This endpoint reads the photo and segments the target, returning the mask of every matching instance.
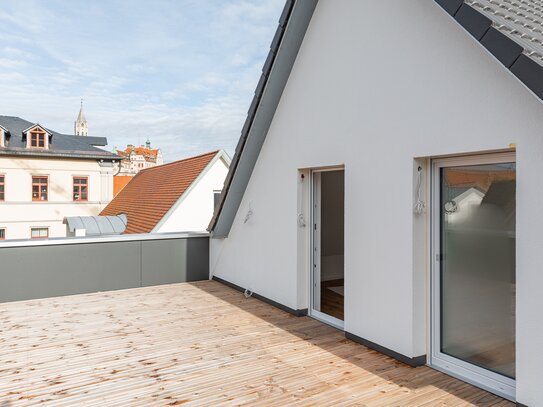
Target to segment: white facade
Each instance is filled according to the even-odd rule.
[[[63,223],[63,219],[68,216],[85,216],[98,215],[103,208],[111,201],[113,193],[113,178],[114,168],[111,163],[100,163],[96,160],[40,158],[32,158],[22,156],[0,157],[0,175],[4,177],[5,200],[0,203],[0,229],[5,229],[5,239],[31,239],[31,228],[48,228],[48,237],[66,237],[66,227]],[[32,176],[48,177],[48,196],[46,201],[33,201],[32,196]],[[84,201],[73,201],[73,187],[74,177],[83,177],[88,179],[88,199]]]
[[[516,146],[517,177],[516,322],[516,400],[529,406],[543,405],[543,382],[541,378],[543,329],[541,320],[543,276],[540,269],[543,262],[543,219],[541,215],[543,160],[543,104],[432,0],[397,1],[319,0],[228,237],[210,240],[210,273],[296,310],[308,308],[310,227],[299,227],[299,214],[309,220],[309,169],[333,166],[345,166],[345,331],[411,358],[430,354],[430,213],[414,214],[418,165],[423,169],[423,199],[430,206],[430,159],[445,156],[511,151]]]
[[[178,200],[155,227],[151,233],[160,233],[186,231],[205,231],[209,224],[215,208],[215,195],[221,192],[230,164],[230,160],[226,154],[221,150],[189,188]]]

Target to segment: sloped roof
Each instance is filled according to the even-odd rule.
[[[113,189],[113,195],[114,197],[132,180],[133,176],[131,175],[117,175],[113,177],[114,184]]]
[[[263,67],[261,76],[248,112],[222,192],[221,197],[209,226],[208,230],[212,232],[214,237],[227,237],[243,196],[280,99],[309,24],[318,0],[287,0],[279,20],[279,24],[270,46],[270,50]]]
[[[217,155],[222,153],[218,150],[208,153],[140,171],[119,193],[99,215],[113,216],[125,213],[129,219],[125,234],[142,233],[150,233],[169,210],[186,191]]]
[[[23,132],[36,124],[20,118],[12,116],[4,116],[0,115],[0,125],[9,132],[9,142],[8,147],[0,148],[0,155],[51,156],[77,158],[108,159],[118,159],[119,157],[112,153],[96,147],[107,145],[107,139],[103,137],[88,137],[62,134],[44,127],[40,125],[52,135],[49,150],[33,150],[26,148],[26,144],[23,138]]]
[[[471,6],[490,19],[497,30],[512,39],[524,48],[526,54],[537,62],[543,65],[543,2],[531,0],[466,0],[465,3]]]
[[[282,93],[285,86],[318,0],[287,0],[275,35],[250,107],[221,196],[220,200],[208,229],[215,238],[227,237],[241,202]],[[473,36],[537,96],[543,100],[543,0],[434,0]]]
[[[84,115],[83,111],[83,107],[81,106],[78,116],[76,120],[76,122],[82,123],[86,123],[87,121]]]
[[[543,2],[539,0],[435,0],[447,12],[521,81],[539,98],[543,100]]]

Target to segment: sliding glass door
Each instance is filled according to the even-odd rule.
[[[432,354],[431,363],[442,370],[509,398],[514,398],[515,385],[515,303],[516,189],[516,167],[514,155],[504,154],[439,160],[434,162],[433,197],[433,221],[432,322]]]

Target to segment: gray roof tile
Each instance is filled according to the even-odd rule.
[[[494,28],[512,39],[524,48],[524,53],[541,65],[543,65],[543,0],[465,0],[465,3],[471,6],[479,12],[492,20]]]
[[[76,158],[113,159],[118,159],[119,157],[112,153],[96,147],[107,145],[107,139],[103,137],[95,137],[68,135],[62,134],[44,127],[48,131],[52,134],[50,141],[50,148],[47,150],[31,150],[27,148],[23,136],[23,131],[36,124],[14,116],[4,116],[0,115],[0,125],[9,132],[8,139],[8,146],[4,148],[0,148],[0,155],[18,155],[41,156],[56,156]]]

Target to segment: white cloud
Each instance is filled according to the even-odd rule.
[[[0,100],[0,114],[16,115],[32,121],[39,121],[58,131],[71,133],[81,97],[85,98],[85,108],[91,135],[108,137],[111,147],[145,142],[148,137],[154,144],[163,148],[166,161],[222,147],[232,154],[235,146],[280,14],[284,0],[225,1],[221,0],[148,1],[61,1],[3,0],[0,22],[0,80],[3,84],[3,96]],[[26,19],[36,24],[21,24]]]

